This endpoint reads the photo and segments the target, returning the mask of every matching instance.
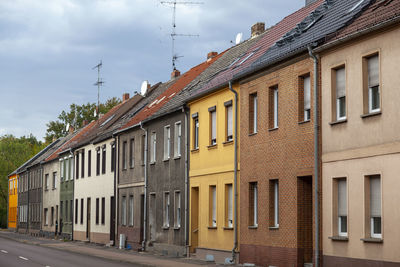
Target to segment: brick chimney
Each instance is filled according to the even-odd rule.
[[[88,120],[83,120],[82,123],[83,128],[84,126],[88,125]]]
[[[174,79],[180,76],[180,72],[181,71],[174,69],[171,74],[171,79]]]
[[[251,38],[255,37],[259,35],[265,31],[265,23],[263,22],[258,22],[254,24],[251,28]]]
[[[124,103],[126,101],[129,100],[130,96],[129,93],[125,93],[122,95],[122,99]]]
[[[207,61],[208,61],[218,55],[218,52],[217,52],[211,51],[213,52],[209,52],[207,55]]]
[[[73,126],[71,124],[69,128],[69,132],[71,135],[74,131],[75,130]]]

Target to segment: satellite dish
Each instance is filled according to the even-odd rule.
[[[149,84],[147,80],[146,80],[142,82],[141,89],[141,95],[144,96],[145,96],[146,92],[147,92],[148,84]]]
[[[68,132],[70,127],[70,125],[71,124],[67,123],[65,131]]]
[[[236,35],[236,39],[235,43],[238,44],[242,42],[243,40],[243,33],[239,33]]]
[[[94,111],[94,117],[96,117],[97,116],[96,109]]]

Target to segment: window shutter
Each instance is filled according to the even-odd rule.
[[[338,190],[338,216],[347,216],[347,204],[346,183],[346,179],[339,179],[337,184]]]
[[[309,110],[310,108],[310,77],[308,76],[309,77],[304,77],[303,81],[304,83],[303,90],[304,88],[304,108],[305,110]]]
[[[232,136],[233,134],[233,115],[232,106],[228,106],[227,109],[227,134],[228,136]]]
[[[381,215],[381,192],[380,177],[379,175],[375,175],[370,177],[370,213],[371,217],[380,217]]]
[[[371,87],[378,86],[379,84],[379,57],[380,56],[376,55],[369,58],[368,59],[368,86]]]
[[[212,121],[212,139],[216,139],[216,111],[214,111],[211,113]]]
[[[345,96],[346,95],[345,88],[345,82],[346,84],[345,75],[345,68],[341,68],[336,70],[336,98],[340,98]]]

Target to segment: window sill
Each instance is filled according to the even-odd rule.
[[[181,227],[180,226],[176,226],[172,229],[176,230],[180,230]]]
[[[310,122],[311,122],[310,118],[309,120],[302,121],[298,122],[299,126],[300,124],[304,124]]]
[[[163,162],[167,162],[171,159],[170,158],[167,158],[163,159]]]
[[[254,133],[250,133],[249,136],[253,136],[257,134],[257,132],[252,132]]]
[[[198,153],[199,152],[199,148],[195,148],[197,149],[193,149],[192,148],[191,153]]]
[[[148,164],[152,165],[155,165],[156,162],[151,162]]]
[[[226,146],[231,145],[235,142],[232,140],[228,141],[223,142],[223,145]]]
[[[211,229],[217,229],[217,226],[209,226],[206,228]]]
[[[170,227],[168,226],[163,226],[162,229],[165,230],[169,230]]]
[[[211,145],[207,146],[208,150],[216,149],[218,146],[217,144],[213,144],[215,145]]]
[[[269,132],[274,131],[279,129],[279,127],[274,127],[276,128],[272,128],[268,129]]]
[[[177,160],[181,158],[181,155],[177,156],[176,156],[172,159]]]
[[[233,230],[235,228],[231,227],[223,227],[224,230]]]
[[[248,229],[258,229],[258,225],[254,225],[252,226],[248,226]]]
[[[134,166],[130,166],[130,169],[134,169]]]
[[[49,191],[49,189],[47,188],[43,191]]]
[[[269,230],[279,230],[279,226],[271,226],[270,225]]]
[[[127,171],[127,168],[122,168],[122,171]]]
[[[359,240],[361,240],[365,243],[383,243],[383,239],[381,238],[375,238],[369,237],[367,238],[363,238]]]
[[[360,115],[360,117],[364,119],[365,118],[371,117],[379,115],[383,114],[382,113],[381,111],[377,111],[373,112],[365,114]]]
[[[329,126],[330,124],[331,126],[347,122],[347,117],[346,119],[336,120],[338,121],[329,122]]]
[[[333,241],[347,241],[349,240],[348,237],[344,236],[331,236],[327,238],[331,239]]]

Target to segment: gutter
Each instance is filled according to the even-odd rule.
[[[189,201],[189,167],[188,162],[189,164],[189,148],[188,121],[188,113],[187,109],[184,108],[186,107],[182,107],[182,111],[184,112],[185,116],[185,127],[184,131],[185,135],[185,239],[186,253],[186,257],[189,258],[190,257],[189,252],[189,209],[188,205]]]
[[[113,135],[116,135],[129,130],[139,126],[140,127],[142,128],[142,122],[135,124],[126,128],[121,129],[114,132],[113,131]]]
[[[314,91],[313,89],[314,96],[314,131],[314,208],[315,230],[315,257],[314,261],[315,263],[315,267],[319,267],[319,183],[318,185],[319,177],[319,117],[319,105],[318,101],[319,97],[318,90],[318,75],[319,77],[318,66],[319,56],[313,52],[312,48],[309,44],[308,49],[310,57],[314,60]]]
[[[238,93],[232,87],[232,81],[229,81],[229,90],[234,93],[235,97],[235,104],[234,133],[234,245],[232,249],[232,259],[229,261],[232,263],[236,263],[236,251],[238,247],[238,223],[237,218],[238,220],[237,209],[238,211],[237,202],[238,195],[237,188],[237,171],[238,160],[237,155],[238,139],[237,135],[238,131],[237,127],[238,117],[237,118],[238,110]]]
[[[143,128],[143,124],[144,123],[140,122],[140,127],[145,133],[145,142],[144,161],[144,181],[145,185],[144,190],[144,221],[143,236],[142,247],[142,251],[145,251],[146,243],[146,239],[147,219],[147,189],[148,185],[147,168],[147,162],[148,138],[147,129],[145,129]]]

